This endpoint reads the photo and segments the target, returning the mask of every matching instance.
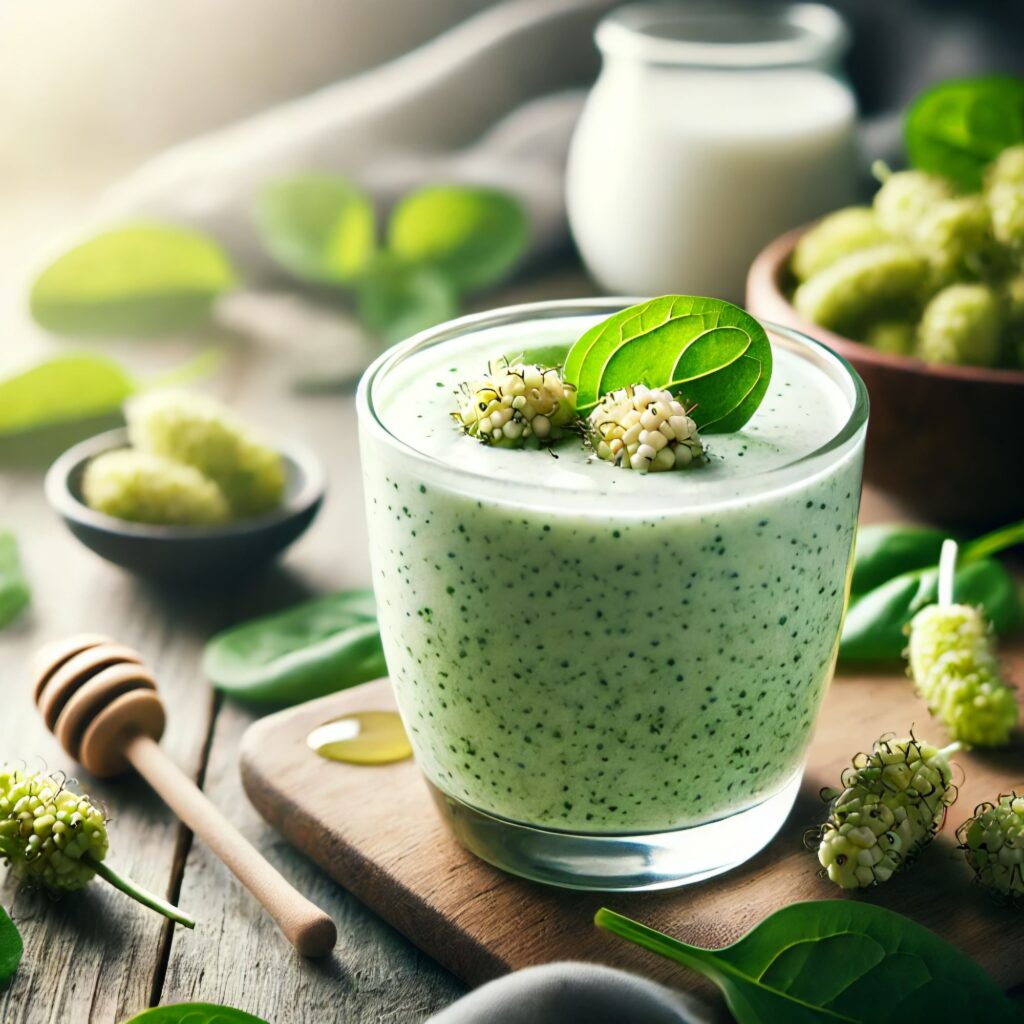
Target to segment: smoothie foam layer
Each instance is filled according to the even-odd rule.
[[[544,451],[501,451],[460,436],[450,417],[454,385],[498,355],[570,342],[597,317],[527,324],[450,339],[389,367],[371,386],[381,424],[361,431],[376,596],[390,673],[419,764],[434,784],[458,800],[513,821],[576,832],[639,834],[693,826],[754,805],[779,792],[800,769],[835,656],[859,497],[863,427],[825,457],[805,458],[829,443],[850,418],[854,401],[831,375],[793,345],[776,346],[771,393],[744,432],[707,438],[714,460],[707,467],[644,476],[588,459],[574,439],[558,449],[558,459]]]

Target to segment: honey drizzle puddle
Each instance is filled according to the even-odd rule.
[[[404,760],[412,756],[412,749],[398,713],[393,711],[363,711],[348,714],[320,725],[307,736],[307,746],[325,759],[361,765],[382,765]]]

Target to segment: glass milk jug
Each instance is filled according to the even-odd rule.
[[[613,12],[598,25],[596,40],[604,65],[582,113],[570,149],[567,176],[567,211],[576,243],[591,274],[609,293],[631,295],[678,293],[741,299],[746,271],[755,254],[777,235],[857,198],[857,173],[854,149],[855,101],[836,69],[847,42],[846,26],[834,11],[818,4],[766,5],[659,3],[629,5]]]

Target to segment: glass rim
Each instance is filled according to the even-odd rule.
[[[558,299],[507,306],[462,316],[417,333],[379,355],[360,377],[356,398],[359,432],[368,428],[387,445],[424,468],[423,480],[438,474],[467,486],[472,491],[522,491],[520,482],[489,476],[420,450],[392,432],[383,421],[373,402],[373,387],[389,370],[421,350],[488,329],[537,320],[612,314],[647,299],[617,296],[576,299]],[[869,411],[869,395],[861,378],[849,362],[822,343],[797,330],[757,318],[767,330],[819,366],[850,400],[851,412],[839,429],[822,445],[786,463],[738,477],[707,483],[695,488],[688,506],[698,510],[747,500],[751,494],[770,494],[784,489],[792,483],[811,478],[818,469],[840,461],[866,427]],[[599,497],[602,507],[637,508],[636,493],[583,492],[576,486],[553,483],[546,485],[546,494]],[[649,511],[657,507],[678,507],[680,495],[663,492],[653,493],[641,511]]]
[[[850,40],[849,30],[843,17],[832,8],[820,3],[789,3],[768,5],[747,0],[707,0],[683,6],[670,0],[654,0],[617,7],[599,23],[595,32],[595,42],[603,55],[622,56],[659,66],[682,66],[700,68],[764,68],[818,66],[836,61],[848,48]],[[740,19],[766,26],[774,25],[792,32],[790,38],[771,38],[725,41],[685,37],[686,24],[715,22],[725,26]],[[678,35],[665,34],[670,26],[681,30]]]

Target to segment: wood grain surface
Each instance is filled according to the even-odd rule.
[[[463,850],[448,833],[412,760],[374,768],[325,761],[304,745],[311,728],[347,712],[395,707],[388,680],[381,680],[264,719],[250,728],[241,749],[243,784],[256,807],[288,839],[379,914],[468,983],[473,985],[511,970],[560,959],[584,959],[635,970],[665,982],[692,986],[693,978],[668,961],[654,957],[592,926],[595,910],[604,904],[692,943],[715,948],[733,941],[772,911],[796,901],[843,896],[875,902],[913,917],[977,959],[1006,989],[1024,985],[1024,919],[1018,912],[996,906],[976,885],[955,848],[954,830],[976,804],[1024,780],[1024,746],[1019,742],[1008,752],[956,755],[961,792],[942,833],[913,870],[876,889],[854,895],[844,894],[818,875],[816,858],[802,845],[805,830],[824,819],[820,788],[836,784],[850,757],[884,733],[915,729],[934,742],[945,739],[903,676],[839,675],[828,692],[810,754],[806,779],[785,827],[768,847],[740,869],[699,885],[652,894],[585,894],[558,890],[506,876]],[[1024,652],[1018,647],[1007,661],[1017,673],[1024,667]]]

